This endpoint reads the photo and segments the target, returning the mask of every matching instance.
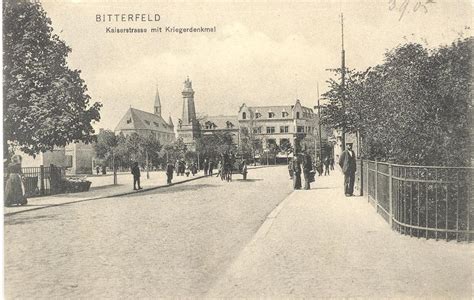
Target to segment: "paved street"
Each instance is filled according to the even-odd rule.
[[[238,180],[242,177],[235,174],[233,183],[222,182],[219,178],[205,178],[176,186],[124,197],[117,197],[76,203],[17,214],[5,217],[5,289],[7,298],[139,298],[189,296],[202,296],[223,273],[257,231],[268,214],[292,191],[285,167],[250,170],[248,181]]]
[[[401,235],[391,230],[364,197],[343,197],[341,184],[343,178],[339,172],[317,178],[310,191],[292,191],[285,166],[250,170],[249,181],[243,181],[236,175],[231,183],[208,177],[174,186],[132,195],[74,203],[5,216],[5,288],[7,298],[47,298],[136,299],[164,297],[229,298],[417,298],[472,298],[472,244],[419,239]]]

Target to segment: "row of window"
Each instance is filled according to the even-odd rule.
[[[314,131],[314,128],[310,126],[297,126],[297,133],[310,133]],[[275,133],[276,131],[274,126],[269,126],[267,127],[266,128],[266,133],[269,134]],[[281,133],[289,133],[289,126],[280,126],[279,131]],[[253,127],[253,132],[256,134],[261,134],[262,132],[262,127],[255,127],[254,129]]]
[[[130,118],[128,119],[127,119],[126,123],[128,124],[132,123],[132,119]],[[161,127],[158,125],[160,124],[156,122],[152,122],[155,126],[156,127]],[[151,125],[150,121],[146,120],[143,121],[148,125]]]
[[[304,112],[303,110],[303,117],[306,118],[311,118],[312,116],[313,115],[309,112]],[[275,118],[276,114],[273,112],[268,112],[268,119]],[[289,116],[289,113],[287,112],[282,112],[281,115],[282,118],[285,118]],[[255,118],[258,119],[262,117],[262,114],[258,112],[255,113]],[[242,115],[242,119],[247,119],[247,115],[246,112],[243,112]],[[296,119],[300,119],[300,112],[296,112]]]

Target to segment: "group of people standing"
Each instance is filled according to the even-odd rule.
[[[302,153],[300,154],[296,154],[293,160],[289,164],[290,178],[294,179],[293,180],[293,189],[297,190],[302,188],[301,174],[303,174],[304,180],[304,189],[309,191],[310,187],[310,183],[314,181],[314,174],[315,172],[313,166],[312,160],[310,154],[306,153]]]
[[[184,176],[186,173],[186,175],[188,178],[191,173],[193,176],[197,173],[198,168],[197,167],[197,163],[193,161],[194,162],[185,162],[182,158],[181,160],[177,160],[175,164],[176,175],[179,176]]]
[[[205,159],[203,163],[203,165],[204,175],[207,176],[207,175],[211,176],[213,175],[213,171],[215,166],[215,162],[212,160]]]
[[[303,174],[304,182],[304,189],[306,190],[310,189],[310,183],[314,181],[315,172],[316,170],[321,177],[324,168],[324,175],[329,175],[329,171],[334,169],[334,159],[331,157],[326,157],[322,162],[318,160],[313,166],[311,155],[303,152],[294,156],[293,160],[289,161],[288,169],[289,171],[290,177],[293,181],[293,187],[296,191],[302,188],[302,183],[301,174]],[[342,152],[338,162],[344,175],[344,190],[345,196],[353,196],[356,167],[356,156],[352,148],[352,144],[347,143],[347,149]]]

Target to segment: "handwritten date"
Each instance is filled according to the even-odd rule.
[[[401,21],[406,14],[411,11],[411,12],[415,13],[420,12],[428,13],[428,7],[431,5],[436,3],[435,0],[418,0],[414,1],[408,0],[389,0],[389,10],[391,11],[395,11],[399,12],[399,21]]]

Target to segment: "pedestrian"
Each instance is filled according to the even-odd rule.
[[[133,175],[133,190],[141,190],[140,179],[141,174],[140,173],[140,169],[138,163],[139,162],[134,162],[132,167],[131,172]],[[138,188],[136,187],[138,184]]]
[[[342,153],[339,160],[339,164],[341,168],[344,175],[344,188],[345,196],[353,196],[354,183],[355,179],[356,165],[356,160],[354,151],[352,149],[352,143],[347,143],[347,149],[344,151]]]
[[[171,162],[172,161],[168,161],[166,168],[167,182],[167,184],[171,184],[172,183],[173,173],[175,167],[174,166]]]
[[[330,169],[333,170],[334,170],[334,157],[331,156],[330,161]]]
[[[180,162],[180,170],[181,176],[184,176],[186,168],[186,164],[183,158]]]
[[[327,175],[329,175],[330,161],[329,157],[325,157],[324,162],[324,173],[325,177]]]
[[[187,177],[189,177],[190,172],[191,174],[190,168],[190,164],[191,163],[187,162],[185,164],[185,172]]]
[[[208,173],[211,177],[213,174],[214,162],[215,161],[211,160],[209,162],[209,169]]]
[[[217,167],[217,173],[216,177],[219,177],[221,175],[222,169],[222,163],[223,162],[219,161]]]
[[[290,180],[294,179],[293,178],[293,160],[290,158],[288,162],[288,169]]]
[[[297,190],[301,189],[301,162],[300,157],[296,156],[295,157],[293,163],[293,186],[295,190]]]
[[[207,176],[209,172],[209,163],[207,159],[205,159],[203,163],[203,165],[204,175]]]
[[[303,168],[303,172],[305,183],[304,189],[307,190],[311,189],[310,188],[311,176],[311,174],[310,174],[313,169],[311,156],[307,153],[306,153],[304,154],[303,155],[303,163],[302,161]]]
[[[243,176],[243,180],[246,180],[247,178],[247,164],[245,158],[242,162],[242,166],[241,169]]]
[[[96,168],[96,173],[98,176],[100,172],[100,168],[99,164]]]
[[[175,163],[176,176],[177,176],[181,175],[179,173],[179,160],[177,159]]]
[[[192,162],[191,165],[191,173],[194,177],[197,172],[197,166],[196,162]]]
[[[21,205],[26,205],[28,201],[25,195],[25,187],[23,182],[24,178],[21,168],[22,159],[20,155],[14,155],[11,162],[7,167],[7,179],[5,184],[4,197],[4,205],[8,207],[14,204]]]

